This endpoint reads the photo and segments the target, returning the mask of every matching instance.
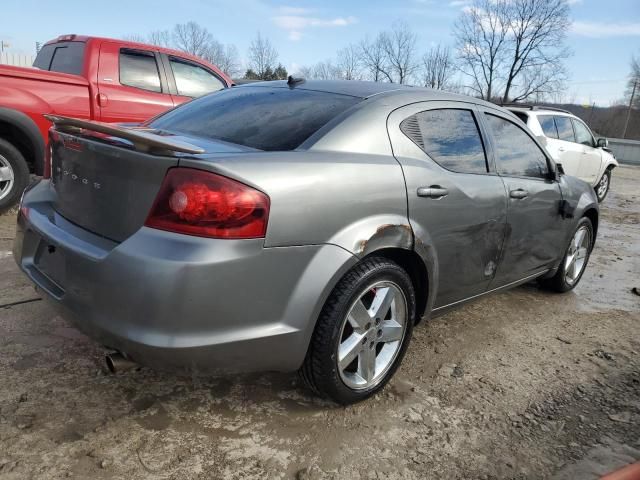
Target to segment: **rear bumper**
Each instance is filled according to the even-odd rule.
[[[112,242],[68,222],[52,209],[48,181],[43,181],[26,193],[19,214],[14,256],[19,266],[45,294],[61,315],[94,340],[125,353],[135,361],[155,368],[210,372],[228,372],[266,370],[293,371],[301,365],[319,312],[332,287],[348,268],[355,263],[355,257],[338,246],[326,245],[274,248],[264,248],[262,240],[214,240],[175,234],[143,227],[122,243]]]

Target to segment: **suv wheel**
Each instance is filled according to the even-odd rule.
[[[572,290],[579,282],[584,272],[589,259],[593,244],[594,237],[592,223],[588,218],[582,217],[579,222],[568,246],[557,273],[553,277],[539,281],[541,285],[551,290],[562,293]]]
[[[607,169],[602,176],[595,188],[596,193],[598,202],[602,202],[607,195],[610,188],[611,180],[611,169]]]
[[[23,191],[29,183],[29,172],[27,164],[21,153],[10,143],[0,138],[0,214],[7,210],[18,202]]]
[[[393,375],[401,362],[410,340],[415,318],[415,295],[409,275],[396,263],[381,257],[372,257],[353,268],[337,285],[326,302],[315,329],[304,364],[301,369],[301,377],[308,386],[319,395],[329,398],[340,404],[349,404],[364,400],[382,389]]]

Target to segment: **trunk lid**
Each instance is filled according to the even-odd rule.
[[[54,208],[66,219],[89,231],[118,242],[125,240],[143,226],[168,169],[178,165],[180,158],[188,157],[193,158],[195,154],[184,153],[184,150],[231,153],[245,151],[240,147],[221,143],[174,136],[166,133],[155,135],[147,129],[142,130],[144,134],[137,140],[135,129],[109,125],[103,128],[120,129],[124,132],[119,138],[86,131],[72,134],[61,131],[68,127],[57,126],[51,140],[51,183],[56,195]],[[145,145],[161,148],[160,153],[144,152],[132,148],[136,142],[138,147]],[[183,153],[177,153],[170,148],[181,148]],[[127,136],[132,137],[132,142],[121,138]]]

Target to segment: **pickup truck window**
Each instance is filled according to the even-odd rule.
[[[85,42],[58,42],[43,46],[39,52],[33,64],[34,67],[44,70],[79,75],[81,74],[84,61]]]
[[[173,71],[177,89],[179,95],[191,97],[198,97],[214,91],[221,90],[225,86],[221,80],[205,69],[201,67],[187,62],[181,61],[174,57],[170,57],[170,64]]]
[[[147,52],[128,50],[121,50],[119,57],[119,70],[120,84],[155,92],[162,92],[159,72],[155,56],[151,52]]]

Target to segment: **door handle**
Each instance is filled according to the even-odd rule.
[[[528,191],[521,189],[517,189],[515,190],[511,190],[510,193],[510,197],[514,199],[523,199],[527,197],[528,195]]]
[[[434,185],[427,187],[419,187],[417,190],[417,194],[419,197],[423,197],[437,199],[444,197],[448,195],[448,189],[442,187],[438,185]]]

